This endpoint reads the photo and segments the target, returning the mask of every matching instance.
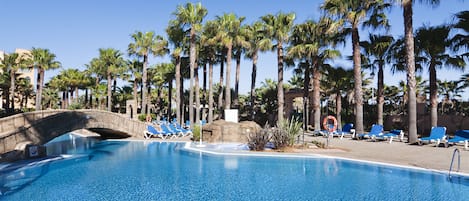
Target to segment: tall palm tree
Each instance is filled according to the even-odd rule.
[[[252,24],[246,27],[246,40],[250,43],[246,51],[246,57],[252,60],[251,84],[250,97],[250,117],[252,121],[254,118],[254,109],[255,91],[255,87],[257,72],[258,53],[261,52],[269,50],[272,48],[271,40],[268,39],[266,33],[264,29],[265,27],[261,21],[257,21]]]
[[[177,7],[177,11],[173,13],[176,17],[176,19],[180,24],[184,31],[188,30],[189,34],[189,38],[190,46],[189,50],[190,68],[190,81],[189,104],[190,109],[189,114],[190,125],[193,126],[194,124],[194,112],[193,108],[194,96],[194,76],[196,64],[196,35],[201,28],[203,19],[208,13],[207,8],[203,7],[201,3],[194,4],[188,3],[184,6],[180,5]]]
[[[124,71],[122,68],[125,64],[125,62],[123,58],[123,54],[119,51],[115,49],[111,48],[107,48],[107,49],[100,48],[99,51],[99,62],[105,70],[107,81],[107,110],[111,112],[113,106],[112,101],[112,88],[111,86],[113,78],[117,76],[120,73]]]
[[[394,40],[392,36],[388,36],[371,34],[369,36],[369,41],[364,41],[360,42],[360,46],[364,49],[364,55],[367,59],[367,63],[366,68],[371,68],[373,73],[376,67],[378,68],[378,73],[377,94],[377,108],[378,124],[383,125],[383,117],[384,95],[384,67],[386,63],[386,59],[388,51],[391,45]],[[370,59],[373,58],[373,60]]]
[[[361,25],[376,28],[382,26],[389,26],[386,17],[383,12],[384,8],[389,8],[390,4],[384,2],[384,0],[353,0],[349,1],[335,0],[326,0],[321,7],[327,12],[327,14],[335,18],[340,25],[350,31],[352,36],[353,61],[355,86],[355,107],[356,113],[355,120],[356,132],[360,133],[364,132],[363,123],[363,102],[362,79],[360,49],[359,42],[360,42],[358,29]]]
[[[226,65],[225,88],[225,100],[224,109],[230,109],[231,107],[231,65],[233,50],[233,46],[238,44],[239,41],[243,40],[240,34],[240,30],[242,22],[244,21],[245,17],[238,17],[233,13],[228,14],[226,13],[221,16],[215,17],[219,27],[218,33],[216,35],[216,40],[220,42],[226,49]]]
[[[137,114],[138,96],[138,89],[139,83],[141,83],[143,71],[143,63],[137,60],[130,60],[132,61],[128,61],[127,64],[129,72],[133,77],[132,84],[134,105],[132,107],[132,114]]]
[[[408,141],[412,144],[417,142],[417,109],[416,100],[417,102],[416,93],[416,80],[415,69],[416,71],[415,62],[414,42],[413,27],[413,0],[395,0],[403,6],[404,29],[404,36],[405,40],[406,54],[405,58],[407,70],[406,75],[407,79],[408,101]],[[439,0],[420,0],[420,2],[425,2],[430,4],[435,5],[439,4]]]
[[[52,53],[51,53],[49,49],[35,48],[33,47],[31,52],[33,63],[33,67],[35,67],[38,71],[37,77],[36,98],[36,109],[37,111],[42,109],[42,92],[44,83],[44,79],[45,71],[53,69],[56,69],[61,67],[61,63],[57,61],[56,60],[56,55]]]
[[[148,80],[147,76],[148,60],[149,55],[151,54],[155,56],[162,56],[166,54],[168,50],[167,49],[168,42],[160,35],[156,35],[152,31],[144,33],[137,31],[131,36],[134,41],[128,45],[128,53],[131,55],[136,55],[143,58],[143,62],[142,87],[143,88],[142,95],[142,108],[141,113],[143,114],[148,113],[147,95],[147,90]]]
[[[277,50],[277,62],[278,80],[277,87],[278,109],[278,118],[277,116],[279,122],[283,121],[284,115],[284,92],[283,83],[284,53],[284,49],[283,45],[288,43],[290,35],[291,30],[293,26],[295,15],[294,13],[290,13],[286,14],[281,12],[276,15],[269,14],[261,17],[261,19],[265,25],[269,38],[276,41],[276,43],[273,47]]]
[[[336,108],[336,114],[339,127],[342,125],[342,97],[347,94],[352,94],[354,86],[353,74],[353,70],[347,70],[341,67],[334,68],[332,67],[327,67],[322,80],[321,78],[321,87],[325,92],[325,94],[335,98]]]
[[[425,27],[419,28],[416,32],[415,39],[415,43],[418,47],[418,52],[424,59],[425,57],[424,63],[428,64],[429,73],[430,88],[430,106],[431,126],[433,127],[437,126],[438,113],[438,98],[437,75],[436,67],[441,67],[445,66],[461,70],[463,70],[466,64],[463,57],[459,56],[452,56],[448,53],[450,46],[449,36],[450,28],[449,26],[437,26],[435,27]]]
[[[181,63],[181,55],[185,48],[185,35],[184,31],[176,20],[171,20],[166,30],[170,44],[172,44],[173,47],[171,52],[171,56],[173,60],[175,67],[176,92],[176,118],[179,123],[184,122],[182,118],[182,92],[181,94],[182,88]]]
[[[10,54],[5,54],[3,55],[3,59],[1,64],[5,70],[9,72],[10,82],[10,92],[9,92],[11,96],[11,106],[8,106],[13,112],[15,108],[15,90],[16,86],[15,84],[17,77],[18,70],[26,68],[31,64],[31,60],[29,55],[25,54],[12,53]]]

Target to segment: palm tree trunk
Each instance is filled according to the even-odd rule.
[[[231,107],[231,86],[230,82],[231,78],[231,70],[232,46],[231,44],[227,46],[227,64],[226,68],[225,89],[225,105],[224,109],[230,109]]]
[[[209,67],[209,84],[208,101],[208,123],[211,123],[213,120],[213,107],[214,103],[213,92],[213,64],[214,63],[210,62]]]
[[[172,113],[171,107],[172,103],[172,89],[173,87],[172,80],[168,82],[168,105],[167,114],[168,120],[171,120],[172,121],[171,115]],[[174,121],[173,123],[175,123]]]
[[[309,121],[308,115],[309,105],[309,95],[310,77],[310,63],[311,62],[307,61],[308,65],[307,64],[307,69],[305,69],[304,79],[303,98],[303,119],[304,117],[303,123],[305,131],[306,130],[308,129]]]
[[[407,71],[408,109],[408,133],[409,143],[413,144],[417,142],[417,116],[416,93],[415,65],[414,48],[413,26],[412,17],[413,13],[412,6],[412,0],[403,0],[402,4],[403,6],[403,11],[405,34],[406,60]]]
[[[147,95],[147,91],[148,79],[147,71],[148,59],[148,53],[145,53],[143,57],[144,58],[143,65],[142,85],[142,99],[141,114],[145,114],[148,113]],[[110,84],[108,84],[108,87],[110,87]],[[110,81],[109,79],[108,81]]]
[[[257,72],[257,67],[258,55],[257,51],[258,50],[254,51],[252,61],[253,59],[253,63],[251,77],[251,86],[250,97],[251,121],[253,121],[255,117],[254,111],[254,107],[255,89],[256,80]]]
[[[200,124],[200,98],[199,81],[198,70],[198,66],[196,66],[195,69],[194,73],[195,85],[195,114],[195,122],[196,124]]]
[[[138,102],[137,88],[138,86],[137,79],[134,79],[133,86],[133,102],[134,104],[132,106],[131,111],[132,109],[131,114],[133,114],[133,118],[137,116],[138,115],[134,115],[137,114]]]
[[[219,83],[220,87],[219,90],[218,105],[219,119],[223,114],[223,89],[224,71],[225,55],[222,55],[222,61],[220,65],[220,79]]]
[[[282,43],[278,43],[277,51],[278,67],[278,80],[277,87],[278,107],[278,122],[282,122],[284,118],[284,99],[283,80],[283,50]]]
[[[15,74],[16,72],[12,69],[10,69],[10,86],[11,102],[11,108],[10,106],[11,112],[14,112],[15,108]]]
[[[194,101],[194,74],[196,62],[196,50],[195,31],[195,27],[191,26],[190,37],[190,81],[189,100],[188,102],[189,106],[189,119],[191,127],[192,128],[194,124],[194,109],[193,105]]]
[[[319,132],[321,129],[321,119],[320,96],[320,82],[321,72],[320,74],[317,58],[315,58],[313,62],[313,88],[314,86],[313,95],[313,100],[314,120],[314,127],[315,131]]]
[[[207,67],[208,63],[205,63],[203,66],[203,85],[202,102],[202,120],[206,120],[206,102],[207,104],[206,98],[207,90],[206,92],[207,76]]]
[[[36,94],[36,111],[42,110],[42,102],[41,104],[42,98],[42,90],[43,82],[44,70],[40,67],[38,67],[38,74],[36,88],[37,89]]]
[[[234,104],[235,108],[239,109],[239,97],[238,99],[239,93],[239,87],[240,71],[241,53],[241,52],[240,48],[237,52],[236,57],[236,68],[235,83]]]
[[[183,119],[181,117],[181,102],[182,98],[181,89],[181,68],[180,70],[181,64],[180,58],[178,55],[175,59],[176,65],[175,64],[175,69],[176,91],[176,115],[177,121],[181,124],[183,123]]]
[[[341,129],[342,127],[341,119],[342,105],[342,101],[341,92],[339,91],[340,92],[336,94],[336,113],[338,125]]]
[[[354,74],[355,86],[354,84],[355,98],[355,114],[356,132],[359,133],[364,133],[363,116],[363,110],[362,83],[361,66],[360,55],[359,34],[357,25],[354,25],[352,29],[352,34],[353,54]]]
[[[383,125],[383,116],[384,98],[384,73],[383,71],[384,65],[381,61],[379,64],[378,77],[378,85],[377,100],[378,98],[377,104],[378,108],[377,109],[378,120],[378,124]]]
[[[438,105],[437,78],[435,65],[434,61],[431,61],[430,64],[429,71],[430,91],[430,103],[431,107],[430,111],[431,121],[431,127],[435,127],[437,126],[438,118],[438,112],[437,114]]]
[[[111,73],[109,72],[107,72],[107,111],[111,111],[112,103],[112,99],[111,95],[112,97],[111,82],[112,78],[111,77]]]

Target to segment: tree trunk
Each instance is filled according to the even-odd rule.
[[[225,57],[226,56],[222,55],[222,61],[220,65],[220,79],[219,83],[220,87],[219,89],[218,106],[219,118],[222,117],[223,113],[223,89],[224,71],[224,65]]]
[[[200,94],[199,85],[198,66],[195,66],[194,78],[195,80],[195,121],[194,121],[196,125],[199,125],[200,123]]]
[[[210,62],[209,67],[209,82],[208,103],[208,123],[211,123],[213,120],[213,107],[214,103],[213,94],[213,64],[214,63]]]
[[[111,95],[112,97],[111,83],[112,77],[111,79],[111,74],[108,70],[107,75],[107,111],[111,112],[112,110],[111,111],[112,103],[112,99]]]
[[[196,57],[196,47],[195,32],[195,28],[196,27],[192,26],[190,32],[190,81],[189,100],[189,119],[191,127],[192,128],[193,128],[194,122],[194,109],[193,105],[194,101],[194,74],[196,62],[195,63]]]
[[[378,75],[378,79],[377,103],[378,109],[377,107],[378,123],[380,125],[384,125],[383,122],[383,116],[384,98],[384,73],[383,69],[384,67],[384,63],[380,61],[379,66]]]
[[[240,70],[241,54],[241,50],[240,48],[237,52],[236,57],[236,68],[235,83],[234,104],[235,108],[239,109],[239,86]]]
[[[147,96],[147,92],[148,78],[147,72],[148,58],[148,53],[145,53],[143,57],[143,66],[142,85],[142,99],[141,114],[147,114],[148,112]],[[108,86],[110,87],[109,83]]]
[[[413,144],[417,142],[417,116],[416,93],[416,88],[415,67],[414,46],[413,25],[412,18],[413,14],[412,5],[412,0],[403,0],[402,4],[403,8],[405,35],[406,59],[407,73],[408,107],[408,133],[409,143]]]
[[[231,82],[230,84],[231,76],[231,70],[232,46],[231,44],[227,46],[227,61],[225,81],[225,105],[224,109],[230,109],[231,107]]]
[[[303,122],[304,130],[307,130],[310,122],[309,121],[308,110],[309,112],[309,95],[310,77],[310,63],[311,62],[307,61],[308,65],[307,64],[307,69],[305,69],[304,79],[303,98]]]
[[[36,94],[36,111],[42,110],[42,90],[43,82],[44,70],[40,67],[38,67],[38,74],[36,88],[37,89]]]
[[[342,106],[342,102],[341,91],[338,91],[340,92],[336,94],[336,113],[338,125],[339,128],[342,128],[341,118]]]
[[[430,93],[430,104],[431,108],[430,112],[431,116],[431,127],[436,127],[438,124],[438,115],[437,111],[438,107],[438,100],[437,77],[435,65],[435,64],[432,58],[432,62],[431,60],[429,69]]]
[[[175,61],[176,62],[175,69],[176,91],[176,115],[177,121],[181,124],[185,123],[181,116],[181,104],[182,97],[181,88],[181,60],[179,56],[176,56]]]
[[[313,93],[313,101],[314,121],[314,128],[317,133],[321,130],[321,119],[320,96],[320,80],[321,74],[319,70],[318,59],[319,58],[315,58],[313,62],[313,88],[314,86]]]
[[[251,77],[251,82],[250,101],[250,105],[251,121],[253,121],[255,117],[255,100],[254,102],[255,94],[255,88],[257,72],[257,71],[258,51],[256,50],[253,55],[253,59],[252,57],[253,63]]]
[[[168,106],[167,113],[168,121],[172,121],[172,114],[171,116],[172,112],[171,108],[172,102],[172,89],[173,87],[172,80],[168,82],[168,104],[167,108]],[[175,123],[177,122],[173,122],[171,123]],[[179,121],[178,119],[177,121]]]
[[[133,101],[134,99],[133,104],[131,110],[131,114],[133,114],[132,118],[133,117],[134,119],[137,115],[138,102],[138,92],[137,94],[138,86],[137,79],[134,79],[133,86]]]
[[[277,87],[278,107],[278,122],[279,122],[283,121],[284,117],[284,99],[283,80],[283,49],[281,41],[280,43],[279,41],[277,49],[278,69],[278,82]]]
[[[358,28],[356,24],[355,24],[352,29],[352,34],[353,54],[354,76],[355,86],[354,84],[355,98],[355,112],[356,133],[364,133],[363,116],[363,101],[362,84],[361,65],[360,54],[359,35]]]
[[[11,102],[11,107],[10,105],[11,112],[15,113],[14,112],[15,108],[15,73],[16,73],[13,68],[11,69],[10,70],[10,86]]]
[[[203,85],[202,102],[202,120],[205,120],[206,122],[206,102],[207,104],[206,98],[207,90],[206,92],[207,78],[207,67],[208,63],[205,63],[203,66]]]

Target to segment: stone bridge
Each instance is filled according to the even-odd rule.
[[[124,138],[128,137],[143,138],[143,132],[146,128],[145,123],[137,120],[133,120],[123,115],[100,110],[46,110],[19,114],[12,116],[0,119],[0,154],[6,153],[15,150],[19,144],[33,144],[42,145],[56,137],[69,132],[80,129],[87,129],[99,134],[104,138]]]

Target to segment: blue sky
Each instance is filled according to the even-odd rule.
[[[0,50],[12,52],[17,48],[31,49],[31,47],[47,48],[57,55],[57,60],[63,64],[63,68],[77,68],[83,70],[85,65],[93,58],[98,56],[98,48],[115,48],[124,52],[131,41],[130,35],[136,31],[153,31],[166,37],[165,30],[170,19],[175,18],[172,14],[176,9],[177,5],[199,1],[149,0],[45,0],[41,1],[33,0],[5,0],[0,7],[0,16],[2,20],[2,28],[0,32]],[[207,0],[201,2],[208,10],[208,14],[205,20],[211,20],[218,15],[233,12],[239,16],[246,16],[246,23],[251,23],[266,14],[274,14],[280,11],[297,13],[295,23],[301,23],[308,19],[317,19],[320,14],[318,7],[324,1],[302,0],[225,0]],[[439,6],[434,8],[430,6],[417,3],[414,6],[414,29],[424,25],[438,25],[452,21],[454,14],[465,9],[469,11],[469,1],[456,0],[442,1]],[[257,86],[267,78],[277,80],[276,69],[276,58],[274,53],[265,53],[259,56]],[[403,34],[402,9],[395,5],[388,15],[392,27],[390,33],[397,37]],[[245,94],[249,91],[251,62],[247,59],[241,63],[241,79],[240,92]],[[438,70],[438,78],[444,80],[452,80],[459,79],[462,74],[468,72],[453,72],[445,70]],[[385,83],[389,85],[395,85],[401,80],[405,79],[405,73],[392,74],[386,70]],[[352,68],[352,62],[342,59],[335,62],[347,68]],[[151,64],[169,61],[165,58],[154,58],[150,60]],[[351,54],[351,49],[348,45],[343,48],[344,57]],[[46,71],[46,80],[57,73],[59,71]],[[369,30],[360,30],[361,39],[368,35]],[[291,77],[291,70],[286,70],[286,80]],[[424,79],[428,79],[428,72],[423,70],[422,75]],[[218,81],[218,71],[214,71],[214,78]],[[469,95],[465,95],[464,99],[468,99]]]

